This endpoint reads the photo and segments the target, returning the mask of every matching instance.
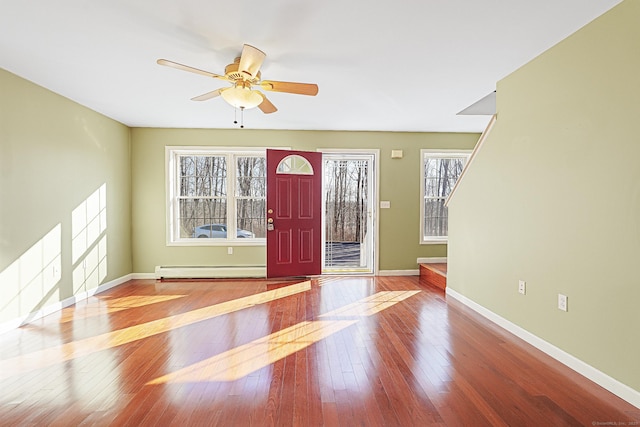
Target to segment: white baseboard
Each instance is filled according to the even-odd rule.
[[[594,382],[626,401],[640,409],[640,391],[634,389],[626,385],[570,354],[551,344],[502,317],[489,310],[452,289],[447,286],[445,294],[459,301],[494,323],[512,333],[538,349]]]
[[[135,273],[131,274],[131,279],[134,280],[152,279],[156,279],[156,277],[155,273]]]
[[[416,259],[418,264],[439,263],[447,263],[447,257],[421,257]]]
[[[132,279],[132,275],[131,273],[98,286],[85,292],[80,293],[61,301],[44,307],[26,315],[11,320],[0,324],[0,334],[16,329],[24,325],[37,320],[61,310],[89,297],[115,287]]]
[[[413,269],[409,270],[381,270],[378,272],[378,276],[415,276],[419,275],[419,270],[417,269]]]

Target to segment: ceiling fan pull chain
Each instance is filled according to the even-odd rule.
[[[233,123],[235,124],[239,123],[237,121],[237,110],[238,109],[234,108],[234,119]]]
[[[244,107],[241,106],[240,108],[241,116],[241,123],[240,128],[244,128]]]

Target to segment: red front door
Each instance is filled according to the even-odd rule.
[[[321,232],[322,199],[321,195],[322,181],[322,153],[278,150],[267,150],[267,277],[279,277],[317,275],[321,274],[321,259],[322,255]]]

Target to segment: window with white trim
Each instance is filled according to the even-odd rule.
[[[469,151],[440,151],[422,149],[421,154],[421,207],[420,242],[424,244],[435,243],[446,243],[448,236],[448,210],[445,204],[446,200],[456,183],[470,154]]]
[[[168,200],[167,240],[168,244],[200,245],[257,244],[264,244],[266,232],[265,224],[266,196],[266,161],[265,150],[235,148],[231,149],[200,147],[166,147]]]

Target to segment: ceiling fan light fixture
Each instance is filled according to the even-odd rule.
[[[248,87],[239,85],[235,85],[235,86],[222,91],[221,95],[224,100],[235,108],[244,109],[248,109],[255,108],[263,102],[263,97],[256,91],[252,90]]]

